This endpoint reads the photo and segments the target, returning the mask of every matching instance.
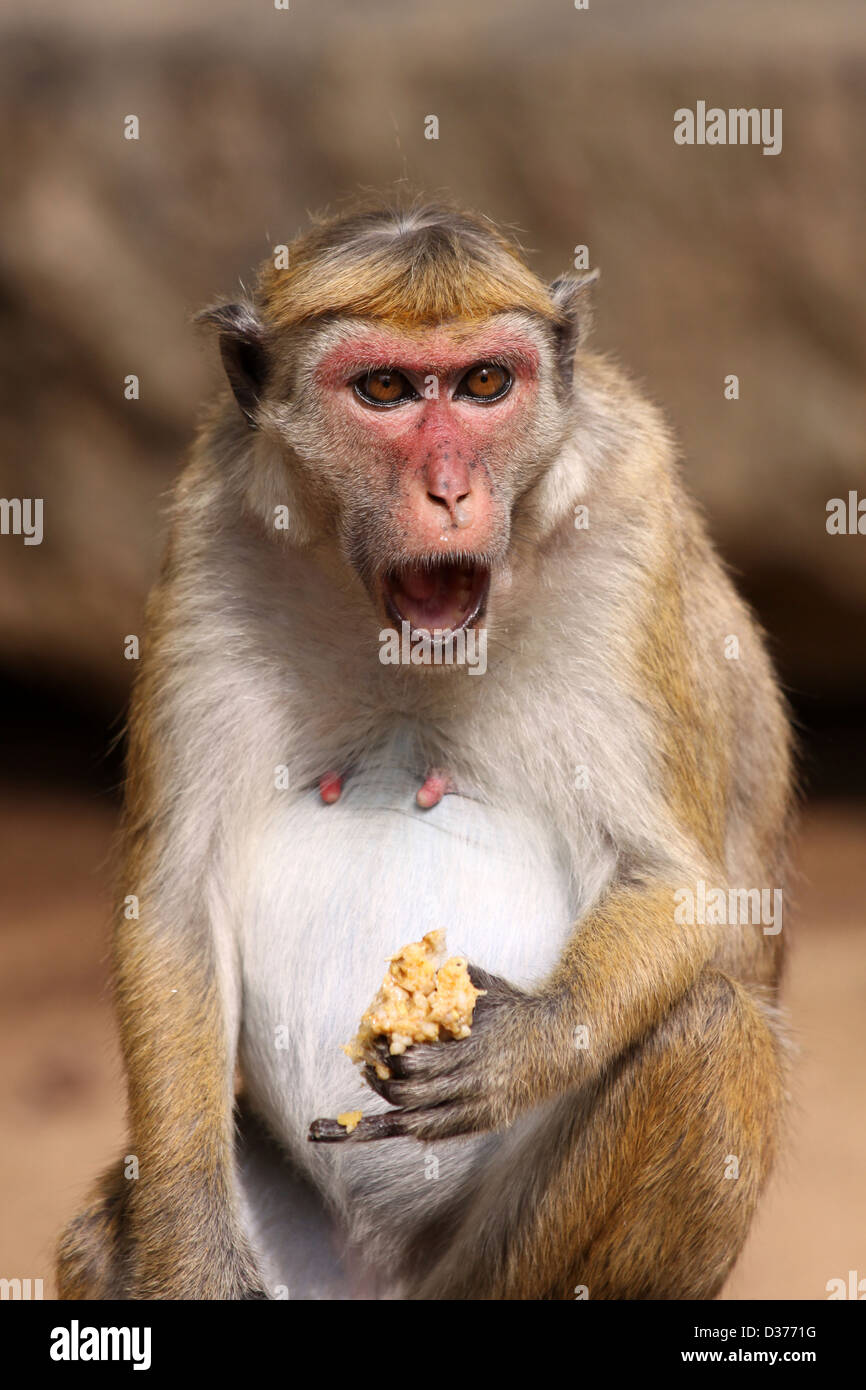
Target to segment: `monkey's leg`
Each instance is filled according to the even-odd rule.
[[[127,1153],[136,1159],[136,1176],[125,1179],[120,1161],[115,1175],[104,1178],[97,1201],[69,1227],[61,1242],[59,1272],[62,1291],[105,1298],[172,1299],[201,1298],[236,1299],[266,1297],[240,1218],[234,1142],[234,1037],[237,1007],[231,983],[220,988],[214,944],[204,924],[188,924],[182,933],[166,931],[148,897],[142,897],[142,919],[120,923],[115,940],[116,990],[128,1081],[131,1132]]]
[[[742,1246],[776,1147],[784,1096],[783,1046],[762,1006],[742,986],[716,971],[706,971],[659,1028],[620,1059],[594,1087],[550,1104],[536,1129],[512,1142],[506,1134],[501,1151],[483,1176],[452,1245],[436,1266],[411,1292],[413,1298],[517,1299],[573,1299],[578,1286],[586,1286],[590,1299],[707,1299],[717,1294]]]
[[[122,1174],[122,1163],[120,1159],[101,1177],[91,1204],[67,1225],[60,1238],[57,1249],[57,1269],[58,1295],[61,1299],[84,1300],[112,1299],[123,1282],[121,1267],[122,1251],[123,1209],[128,1185]]]
[[[139,939],[118,970],[118,990],[129,1085],[131,1150],[139,1160],[139,1175],[127,1200],[131,1280],[128,1297],[171,1299],[240,1299],[266,1296],[240,1221],[235,1152],[233,1018],[236,1004],[223,997],[210,940],[185,941],[181,952],[168,940],[150,941],[146,957],[141,949],[141,922]]]

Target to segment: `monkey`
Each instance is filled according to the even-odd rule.
[[[59,1240],[58,1281],[62,1298],[515,1300],[714,1298],[739,1254],[784,1133],[789,1042],[778,1002],[785,934],[751,913],[681,912],[689,892],[745,901],[786,878],[794,799],[790,722],[761,632],[728,576],[681,478],[681,463],[665,418],[618,364],[589,345],[594,274],[542,280],[513,236],[482,215],[420,199],[362,202],[316,217],[291,245],[287,268],[266,260],[250,294],[203,311],[201,322],[217,335],[228,385],[203,422],[174,498],[167,554],[147,609],[146,642],[131,702],[121,899],[113,942],[114,991],[128,1087],[130,1147]],[[342,1054],[391,954],[429,930],[444,928],[481,989],[468,1038],[413,1046],[361,1073]],[[486,669],[433,658],[462,637],[486,641]],[[396,633],[422,656],[385,662],[384,643]],[[357,1108],[363,1116],[351,1133],[334,1117]]]

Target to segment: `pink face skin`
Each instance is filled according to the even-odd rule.
[[[336,408],[355,435],[359,452],[383,472],[398,474],[399,494],[393,513],[400,524],[408,547],[419,555],[454,550],[481,551],[490,545],[495,524],[492,491],[496,484],[494,458],[513,433],[516,419],[523,421],[537,390],[539,352],[529,335],[491,321],[473,331],[439,328],[404,334],[385,327],[372,327],[329,351],[318,364],[314,380],[332,410]],[[355,383],[369,372],[386,368],[402,373],[418,396],[391,406],[369,405],[356,394]],[[506,394],[492,401],[455,396],[469,369],[483,363],[495,364],[507,370],[512,382]],[[438,398],[426,399],[430,376],[438,382]]]
[[[325,353],[315,370],[314,381],[328,415],[344,440],[349,433],[352,458],[362,467],[395,523],[404,552],[421,557],[482,553],[497,546],[509,489],[510,457],[531,420],[539,386],[540,356],[538,343],[518,326],[492,320],[474,329],[436,329],[402,333],[383,326],[369,326]],[[412,574],[411,569],[403,575],[397,596],[401,610],[418,626],[436,626],[437,604],[445,626],[452,594],[437,595],[424,570]],[[402,374],[417,395],[393,405],[368,404],[358,396],[354,386],[370,372],[385,369]],[[494,400],[468,399],[457,394],[469,370],[485,363],[504,368],[511,380],[507,391]],[[415,799],[421,809],[430,809],[455,789],[446,769],[431,768]],[[335,769],[321,777],[318,790],[325,805],[339,801],[343,786],[342,774]],[[437,378],[438,396],[428,400],[429,377]]]

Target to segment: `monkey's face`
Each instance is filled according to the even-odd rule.
[[[562,436],[563,412],[556,389],[554,356],[547,328],[527,315],[508,312],[476,325],[403,331],[363,320],[320,327],[306,368],[292,384],[285,431],[313,489],[335,521],[344,557],[360,575],[377,609],[393,622],[409,621],[413,629],[456,631],[482,619],[492,585],[508,554],[513,515],[521,497],[545,469]]]

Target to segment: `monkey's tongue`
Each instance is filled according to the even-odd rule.
[[[413,629],[440,630],[458,629],[471,621],[478,613],[486,593],[489,572],[481,566],[445,562],[431,566],[418,564],[405,566],[387,577],[385,584],[386,600],[393,616],[409,622]]]

